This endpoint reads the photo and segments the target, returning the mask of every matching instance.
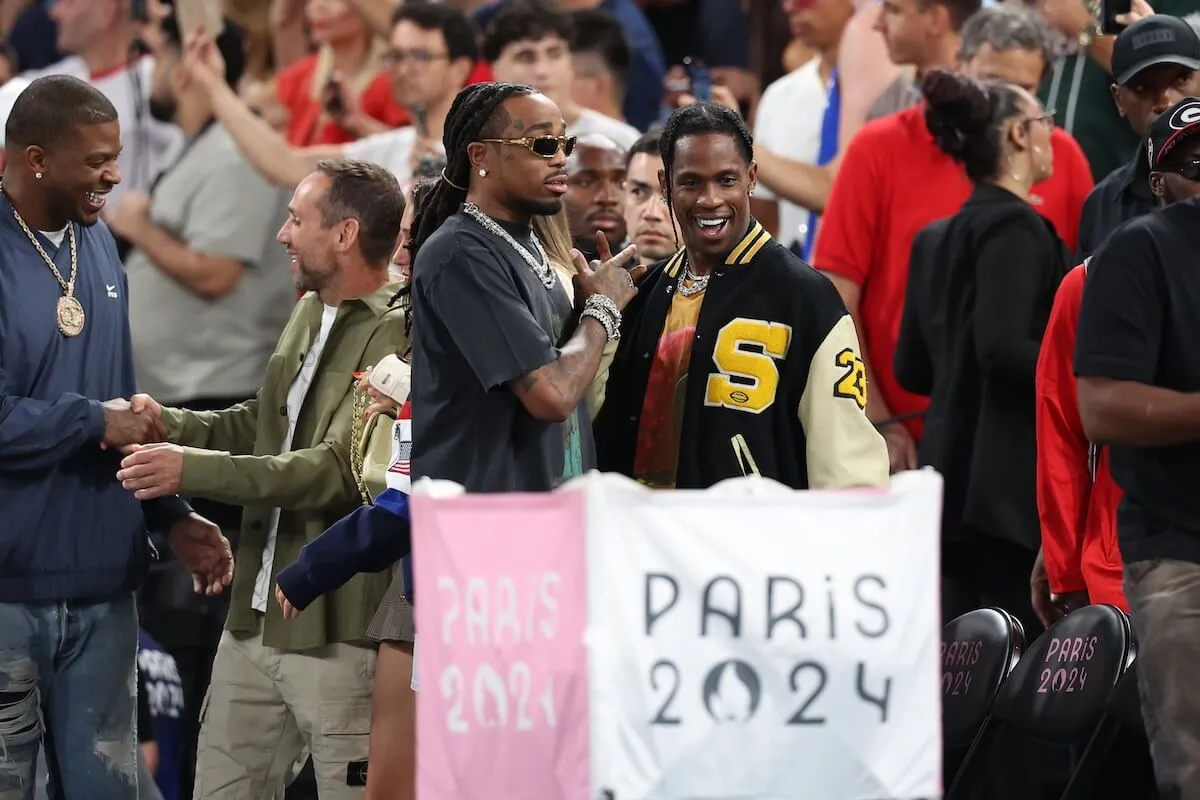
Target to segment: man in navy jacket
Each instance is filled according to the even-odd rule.
[[[197,591],[218,594],[232,579],[232,555],[220,531],[177,496],[141,504],[116,480],[121,448],[164,438],[158,421],[135,413],[124,399],[135,392],[125,279],[112,234],[98,221],[107,192],[121,180],[116,163],[121,144],[116,111],[107,98],[85,82],[63,75],[34,80],[17,99],[5,127],[5,166],[0,203],[0,755],[0,796],[33,785],[39,746],[44,741],[56,796],[97,800],[136,800],[135,663],[138,629],[133,595],[152,556],[146,526],[165,531],[173,550],[193,574]]]

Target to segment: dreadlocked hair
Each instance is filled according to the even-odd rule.
[[[672,112],[662,130],[658,145],[659,153],[662,158],[665,178],[666,202],[674,231],[678,229],[673,207],[673,182],[672,175],[678,141],[686,136],[706,134],[722,134],[730,136],[734,141],[741,156],[748,167],[753,162],[753,138],[739,113],[723,105],[709,102],[702,102],[681,107]],[[681,246],[677,232],[675,238],[676,247]]]
[[[470,85],[461,90],[456,97],[445,120],[443,142],[448,161],[441,177],[436,180],[425,202],[415,207],[412,253],[414,260],[421,246],[465,201],[471,178],[471,166],[467,150],[468,145],[482,138],[499,138],[509,123],[507,116],[498,112],[502,103],[510,98],[536,93],[532,87],[515,84],[490,82]]]

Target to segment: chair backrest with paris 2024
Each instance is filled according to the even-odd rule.
[[[946,800],[959,800],[970,796],[973,788],[985,777],[991,753],[1000,733],[1006,729],[1024,738],[1059,745],[1081,745],[1087,742],[1106,713],[1114,689],[1133,658],[1133,638],[1128,618],[1120,609],[1109,605],[1094,605],[1080,609],[1054,624],[1030,646],[997,694],[988,717],[976,737],[958,773],[945,796]]]
[[[997,608],[982,608],[957,617],[944,626],[941,645],[943,738],[947,748],[968,748],[987,716],[1002,683],[1020,659],[1024,644],[1024,631],[1019,621],[1004,610]]]

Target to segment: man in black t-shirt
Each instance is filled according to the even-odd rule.
[[[567,186],[566,161],[575,144],[555,103],[527,86],[491,83],[469,86],[459,93],[446,120],[444,143],[450,162],[416,213],[412,297],[413,343],[412,403],[414,476],[453,480],[470,492],[547,491],[595,466],[594,451],[584,398],[597,372],[605,344],[619,336],[620,311],[636,293],[632,276],[621,267],[636,255],[632,245],[613,259],[602,244],[603,261],[586,262],[575,253],[577,314],[530,225],[534,216],[559,213]]]
[[[1153,124],[1147,146],[1151,186],[1163,209],[1133,220],[1117,231],[1092,259],[1081,306],[1075,361],[1081,422],[1090,441],[1110,445],[1112,474],[1126,495],[1118,511],[1118,537],[1125,568],[1125,586],[1138,643],[1138,676],[1160,793],[1165,797],[1200,797],[1200,694],[1194,690],[1194,666],[1200,659],[1200,451],[1200,272],[1194,264],[1200,255],[1200,98],[1186,98],[1159,116]]]

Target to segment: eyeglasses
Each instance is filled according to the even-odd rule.
[[[1181,176],[1186,180],[1193,182],[1200,182],[1200,160],[1193,160],[1180,165],[1172,166],[1162,165],[1155,167],[1153,171],[1165,172],[1177,174]]]
[[[1040,114],[1026,119],[1031,124],[1036,123],[1049,123],[1053,126],[1053,121],[1055,117],[1055,110],[1051,109],[1047,109]]]
[[[385,52],[382,56],[382,63],[386,66],[396,66],[410,61],[420,64],[428,64],[444,58],[448,58],[448,53],[437,53],[424,50],[412,50],[392,49]]]
[[[491,138],[478,140],[484,143],[495,143],[507,145],[518,145],[524,147],[539,157],[546,159],[553,158],[561,149],[564,156],[569,157],[575,148],[577,137],[573,136],[548,136],[512,138]]]

